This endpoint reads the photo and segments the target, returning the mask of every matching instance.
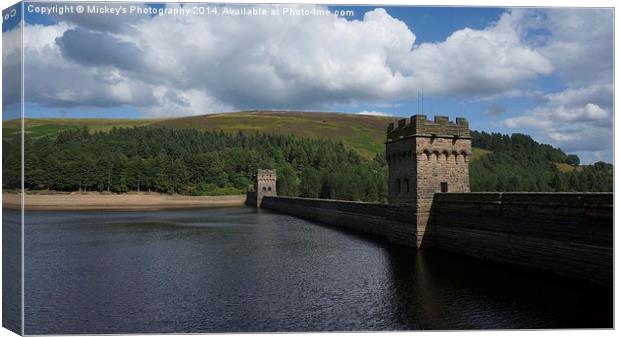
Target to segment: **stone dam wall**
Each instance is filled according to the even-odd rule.
[[[548,272],[568,277],[611,286],[613,281],[613,193],[449,193],[435,195],[431,213],[431,221],[434,227],[436,245],[440,249],[510,265]]]
[[[611,286],[613,281],[613,193],[436,193],[434,197],[428,226],[425,235],[432,238],[432,246],[440,249],[508,265],[545,272],[604,285]],[[290,215],[369,234],[393,243],[416,247],[416,218],[415,209],[411,207],[372,203],[285,197],[264,197],[262,207]]]
[[[247,193],[246,191],[246,199],[245,203],[247,206],[258,207],[257,202],[257,196],[256,192],[252,191],[248,191]]]
[[[411,216],[416,210],[412,207],[397,207],[380,203],[372,203],[335,200],[273,196],[265,196],[261,207],[302,218],[319,222],[337,227],[344,228],[368,234],[385,239],[392,243],[416,247],[416,235],[415,216]]]

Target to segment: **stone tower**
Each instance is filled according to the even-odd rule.
[[[389,170],[388,200],[390,205],[405,206],[410,206],[409,210],[415,214],[417,246],[421,247],[424,241],[432,246],[432,230],[426,230],[434,194],[444,192],[469,192],[469,173],[468,166],[471,153],[471,136],[467,120],[463,118],[457,118],[455,123],[450,122],[448,117],[436,116],[433,121],[427,120],[426,115],[416,115],[411,117],[409,123],[404,119],[399,120],[397,125],[390,124],[387,131],[386,154]],[[411,217],[411,213],[406,215],[401,212],[400,217],[405,216]]]
[[[256,185],[255,189],[256,193],[256,206],[260,207],[264,196],[277,196],[276,185],[277,177],[276,170],[258,169],[256,179]]]

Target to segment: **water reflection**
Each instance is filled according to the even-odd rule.
[[[418,253],[413,249],[385,244],[364,236],[315,224],[292,217],[249,208],[224,208],[220,209],[149,212],[33,212],[26,215],[26,334],[55,333],[219,332],[244,331],[324,331],[424,329],[611,327],[612,290],[579,285],[434,251]]]

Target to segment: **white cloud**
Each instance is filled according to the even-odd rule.
[[[96,20],[76,19],[46,27],[26,26],[27,67],[37,72],[37,78],[27,78],[30,95],[26,99],[53,106],[86,106],[133,105],[152,115],[181,115],[207,113],[224,109],[282,108],[289,109],[323,109],[332,104],[410,99],[422,88],[430,95],[464,95],[497,94],[511,89],[521,82],[553,71],[551,63],[539,52],[522,42],[512,13],[503,14],[498,22],[482,30],[464,29],[455,32],[443,42],[415,45],[416,36],[405,23],[392,17],[382,8],[365,13],[363,20],[350,21],[337,17],[286,17],[210,16],[208,20],[201,16],[158,16],[134,21],[118,20],[116,28]]]
[[[590,87],[570,89],[560,92],[547,94],[542,98],[547,102],[542,105],[527,111],[522,115],[503,120],[503,124],[510,128],[534,128],[535,135],[542,141],[553,144],[569,152],[595,151],[600,152],[605,151],[609,152],[613,144],[613,115],[609,110],[596,103],[600,95],[598,90],[594,90]]]
[[[526,111],[521,115],[504,120],[504,125],[513,128],[533,128],[536,138],[560,147],[566,151],[579,153],[585,163],[603,159],[608,161],[612,160],[613,134],[613,11],[608,9],[585,9],[556,8],[540,10],[513,10],[514,17],[519,17],[516,26],[526,43],[552,62],[555,74],[560,79],[564,89],[557,92],[535,95],[538,106]]]
[[[496,24],[483,30],[463,29],[455,32],[442,43],[426,43],[421,45],[412,53],[409,65],[413,74],[423,81],[426,92],[437,94],[461,94],[486,95],[499,93],[510,90],[521,81],[534,78],[539,75],[549,74],[553,69],[552,64],[541,54],[523,43],[518,33],[512,13],[504,13]]]
[[[613,106],[613,84],[607,84],[603,85],[595,84],[590,84],[583,87],[569,88],[561,92],[549,94],[543,97],[548,101],[549,104],[556,105],[570,106],[579,105],[584,105],[590,102],[596,102],[597,105],[600,105],[610,110]]]
[[[374,116],[381,116],[386,117],[393,116],[393,114],[387,112],[377,111],[365,111],[367,110],[356,113],[359,115]]]
[[[613,74],[610,70],[613,66],[613,10],[608,9],[558,8],[556,9],[547,9],[546,14],[545,27],[550,33],[548,43],[540,49],[541,53],[551,60],[558,69],[559,74],[571,85],[583,85],[596,81],[610,84]]]

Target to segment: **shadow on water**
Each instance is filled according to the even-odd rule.
[[[385,300],[393,304],[399,328],[416,330],[422,329],[445,330],[478,329],[613,328],[613,289],[566,279],[553,275],[515,268],[434,249],[419,251],[414,248],[395,245],[369,234],[312,221],[317,226],[361,240],[371,245],[385,248],[390,274],[389,298]],[[264,209],[257,209],[259,219],[261,214],[278,214]]]
[[[411,329],[438,329],[442,330],[471,329],[609,328],[613,327],[613,293],[612,289],[567,280],[550,275],[516,269],[437,250],[413,252],[409,248],[393,246],[389,251],[391,278],[394,282],[391,303],[395,304],[394,312],[401,313],[398,318],[401,324]]]

